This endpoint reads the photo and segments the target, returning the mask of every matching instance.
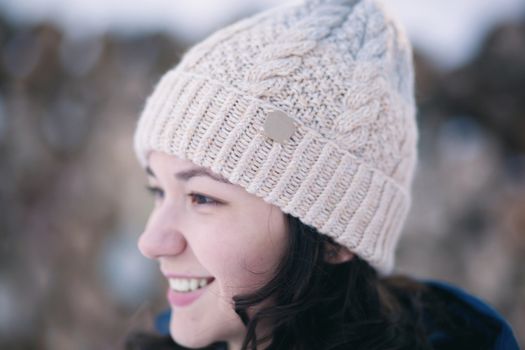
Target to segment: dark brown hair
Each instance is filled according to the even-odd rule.
[[[356,255],[350,261],[338,264],[328,263],[324,257],[329,243],[334,244],[333,239],[319,233],[316,229],[287,214],[289,229],[289,248],[278,267],[277,273],[266,285],[251,294],[234,296],[235,310],[248,330],[241,349],[254,350],[262,343],[269,344],[267,350],[314,350],[364,349],[368,350],[403,349],[433,349],[423,315],[432,314],[433,326],[440,326],[452,336],[462,328],[449,318],[445,310],[443,298],[425,284],[404,276],[379,277],[375,269]],[[173,342],[169,336],[164,337],[135,333],[128,338],[126,350],[185,349]],[[262,308],[249,318],[248,310],[269,298],[276,301],[270,306]],[[273,327],[270,334],[257,334],[257,325],[267,320]],[[215,343],[205,349],[226,349],[226,343]]]

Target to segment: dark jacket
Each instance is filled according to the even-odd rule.
[[[501,315],[485,302],[461,289],[443,281],[431,280],[420,280],[435,290],[444,300],[448,314],[455,323],[471,331],[465,334],[463,339],[453,338],[449,335],[443,326],[435,322],[431,315],[424,315],[425,322],[430,338],[431,343],[436,350],[471,349],[479,350],[483,349],[492,350],[520,350],[517,341],[509,324],[503,319]],[[163,335],[169,335],[169,325],[170,311],[168,310],[158,315],[155,322],[156,329]],[[474,345],[475,344],[491,344],[482,346]]]
[[[470,329],[472,335],[476,337],[476,341],[481,344],[489,344],[491,345],[483,347],[490,350],[520,350],[517,341],[510,326],[496,310],[478,298],[457,287],[443,281],[431,280],[422,280],[425,284],[441,293],[446,303],[446,308],[452,319],[459,324],[464,325],[465,329]],[[439,325],[433,324],[432,317],[427,316],[426,321],[427,327],[430,331],[430,340],[435,349],[479,349],[479,347],[472,347],[472,336],[466,334],[465,339],[452,339]]]

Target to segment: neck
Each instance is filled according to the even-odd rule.
[[[239,338],[232,339],[227,342],[228,346],[228,350],[241,350],[244,339],[246,335],[245,331]],[[268,320],[266,320],[260,323],[259,323],[257,327],[256,334],[260,335],[269,333],[272,327],[268,324]],[[272,339],[271,338],[257,345],[257,349],[264,350],[268,348],[270,344]]]

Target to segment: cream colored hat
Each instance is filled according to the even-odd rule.
[[[164,75],[149,98],[138,122],[134,142],[135,149],[142,166],[146,166],[147,152],[157,150],[183,158],[210,169],[281,209],[336,240],[367,261],[383,275],[391,272],[394,262],[394,250],[411,204],[411,185],[417,158],[416,146],[418,137],[415,116],[411,48],[403,31],[375,0],[322,1],[289,4],[266,11],[218,31],[189,50],[178,65]]]

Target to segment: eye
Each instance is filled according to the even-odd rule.
[[[164,197],[164,191],[159,188],[160,187],[151,186],[147,185],[146,188],[149,193],[156,199],[160,199]]]
[[[210,197],[200,194],[192,192],[193,193],[191,193],[187,195],[193,199],[198,205],[217,205],[222,203]]]
[[[219,201],[205,195],[193,192],[188,195],[194,204],[199,205],[218,205],[223,203]],[[164,198],[164,191],[158,187],[152,186],[147,185],[146,188],[149,193],[157,200]]]

